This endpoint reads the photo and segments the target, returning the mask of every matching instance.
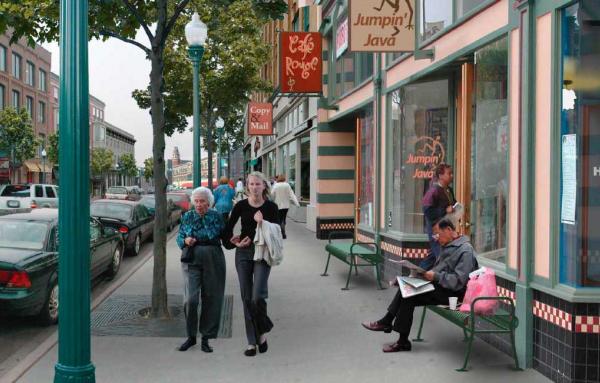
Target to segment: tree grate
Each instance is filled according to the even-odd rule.
[[[168,300],[171,319],[159,319],[149,318],[145,315],[151,303],[151,295],[119,295],[111,297],[92,312],[91,323],[92,336],[122,336],[145,337],[186,337],[185,316],[183,312],[183,295],[169,295]],[[225,295],[224,300],[218,338],[230,338],[232,334],[232,323],[233,295]]]

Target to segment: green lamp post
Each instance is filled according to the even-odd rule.
[[[59,158],[60,168],[59,233],[68,233],[68,235],[60,235],[58,284],[59,288],[59,312],[58,361],[55,366],[54,383],[95,383],[95,366],[91,363],[90,310],[90,242],[89,221],[90,217],[89,192],[89,126],[88,51],[88,0],[60,0],[60,117]]]
[[[201,149],[200,114],[200,100],[199,77],[199,67],[204,51],[204,46],[207,36],[207,27],[199,18],[198,14],[194,13],[190,22],[185,27],[185,34],[188,45],[188,50],[189,58],[193,65],[193,187],[196,188],[200,186],[201,182],[201,166],[200,153]]]
[[[224,128],[224,126],[217,127],[218,140],[217,155],[217,177],[216,175],[217,180],[219,180],[222,174],[222,157],[221,150],[222,136],[224,132]]]

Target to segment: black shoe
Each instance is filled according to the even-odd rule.
[[[263,343],[258,345],[258,349],[260,353],[264,353],[267,352],[268,348],[268,344],[266,339]]]
[[[255,356],[256,354],[256,347],[251,349],[247,349],[244,351],[244,355],[250,357]]]
[[[213,349],[209,344],[208,338],[202,338],[201,345],[202,352],[203,351],[207,353],[212,353],[213,351]]]
[[[195,345],[196,345],[196,338],[194,337],[188,337],[188,339],[177,349],[180,351],[186,351],[191,347]]]
[[[284,239],[288,238],[287,237],[285,233],[282,233],[282,238]]]

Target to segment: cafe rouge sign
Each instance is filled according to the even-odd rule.
[[[269,103],[262,103],[250,102],[248,106],[248,135],[252,136],[259,135],[273,135],[272,118],[273,106]]]
[[[322,45],[321,34],[317,32],[281,32],[281,47],[280,89],[281,93],[320,93],[322,90]]]
[[[415,47],[415,0],[396,0],[392,1],[372,0],[350,0],[349,7],[349,32],[350,50],[354,52],[391,52],[414,51]]]

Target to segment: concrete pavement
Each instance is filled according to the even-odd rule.
[[[226,251],[227,273],[226,294],[234,295],[232,338],[212,340],[215,353],[204,354],[198,345],[183,353],[175,350],[184,339],[184,327],[179,338],[116,336],[96,336],[92,338],[92,360],[96,367],[96,382],[181,382],[188,381],[211,382],[370,382],[506,382],[550,382],[534,370],[518,372],[509,369],[513,360],[480,340],[474,341],[470,372],[460,373],[453,370],[462,364],[464,349],[461,329],[434,315],[429,315],[424,331],[425,343],[413,343],[413,351],[408,353],[382,354],[382,344],[395,340],[396,335],[370,332],[361,328],[360,321],[379,319],[395,293],[395,289],[377,290],[371,270],[365,267],[351,282],[349,291],[342,291],[348,266],[332,258],[328,277],[321,277],[325,262],[324,241],[316,240],[313,233],[289,221],[284,262],[271,271],[269,291],[269,312],[275,326],[268,338],[269,352],[246,358],[242,353],[246,346],[241,305],[233,251]],[[150,294],[153,264],[151,259],[133,275],[114,295]],[[56,346],[27,372],[19,382],[52,382],[57,352]],[[181,279],[178,248],[172,239],[167,248],[169,257],[167,274],[169,294],[181,294]]]

